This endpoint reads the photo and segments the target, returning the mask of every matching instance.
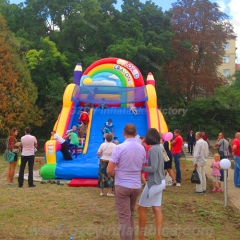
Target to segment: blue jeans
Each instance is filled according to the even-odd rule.
[[[234,184],[236,187],[240,187],[240,157],[236,156],[234,156]]]
[[[181,183],[181,176],[180,161],[181,153],[177,154],[173,154],[175,164],[176,172],[176,181],[177,183]]]

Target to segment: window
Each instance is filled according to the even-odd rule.
[[[225,50],[230,50],[230,43],[228,41],[225,45]]]
[[[229,63],[230,61],[230,57],[228,56],[224,56],[223,59],[223,63]]]
[[[224,68],[223,73],[225,77],[229,77],[230,75],[230,69],[225,69]]]

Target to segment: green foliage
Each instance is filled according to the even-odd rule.
[[[197,99],[191,102],[187,107],[188,110],[185,116],[180,118],[178,122],[182,124],[188,123],[192,129],[206,131],[209,136],[216,136],[219,131],[223,131],[228,136],[233,137],[235,132],[238,131],[238,127],[240,123],[240,105],[239,101],[240,95],[239,87],[233,86],[224,86],[216,89],[215,93],[212,97],[206,98]]]
[[[167,115],[166,117],[169,123],[174,125],[191,123],[196,127],[210,125],[209,131],[215,132],[220,128],[232,124],[229,116],[235,116],[234,124],[239,124],[238,109],[238,94],[237,90],[240,86],[240,72],[236,73],[236,82],[228,88],[220,88],[216,90],[214,97],[206,99],[198,99],[187,104],[186,98],[190,99],[191,95],[187,96],[180,93],[180,87],[189,94],[187,87],[191,87],[192,78],[186,77],[186,83],[176,81],[180,76],[174,64],[164,76],[164,66],[177,57],[179,49],[187,53],[185,58],[193,59],[188,53],[195,50],[191,46],[199,44],[199,58],[202,57],[202,44],[195,35],[192,42],[187,38],[177,39],[177,49],[173,49],[173,41],[176,36],[172,23],[172,17],[177,17],[176,12],[169,11],[163,12],[161,7],[150,1],[143,3],[138,0],[123,0],[122,11],[115,9],[116,0],[83,0],[79,1],[73,0],[27,0],[19,5],[11,4],[7,1],[0,0],[0,12],[6,20],[8,28],[15,33],[16,37],[17,53],[22,61],[27,61],[32,79],[37,88],[38,94],[36,104],[44,113],[46,121],[42,127],[41,134],[48,132],[53,126],[62,105],[62,98],[65,87],[72,80],[73,70],[77,62],[81,62],[84,69],[97,60],[106,57],[117,57],[126,59],[134,63],[140,70],[146,80],[148,72],[152,72],[155,79],[158,98],[158,104],[160,108],[181,108],[188,109],[187,114],[183,117]],[[217,6],[212,4],[214,11],[211,19],[219,19],[223,14],[216,12]],[[214,32],[222,32],[222,26],[214,26],[206,24],[207,28],[214,29]],[[203,61],[197,59],[196,64],[201,65],[208,61],[213,62],[209,57]],[[198,1],[196,12],[201,10],[201,3],[208,4],[208,1]],[[219,47],[223,43],[217,38],[210,41]],[[200,25],[194,20],[195,29],[188,29],[192,35]],[[184,33],[188,34],[184,29],[184,18],[180,18]],[[181,5],[181,1],[178,0],[174,6]],[[210,82],[211,74],[206,73],[210,76],[206,81]],[[210,38],[206,35],[202,42]],[[37,97],[33,89],[33,99]],[[184,67],[184,71],[188,72],[189,68]],[[214,59],[223,59],[220,55]],[[210,35],[216,38],[216,33]],[[197,90],[195,84],[192,89]],[[188,76],[183,72],[183,77]],[[199,18],[192,13],[197,20]],[[210,53],[213,49],[208,48]]]
[[[30,74],[25,61],[21,59],[20,50],[20,45],[13,33],[8,30],[6,26],[5,20],[0,16],[0,76],[0,99],[1,103],[0,108],[0,129],[2,133],[6,134],[12,126],[22,129],[30,124],[34,126],[40,126],[42,123],[42,113],[36,105],[35,107],[36,100],[38,95],[36,87],[32,81]]]
[[[235,74],[233,75],[234,81],[234,85],[236,88],[240,88],[240,70],[236,70]]]
[[[40,43],[41,49],[38,50],[34,49],[27,51],[26,57],[28,64],[29,69],[31,70],[32,78],[38,89],[39,96],[37,102],[38,106],[44,111],[45,119],[46,121],[42,128],[47,130],[45,132],[49,131],[56,120],[62,105],[62,98],[64,90],[67,85],[69,76],[68,69],[69,64],[68,64],[66,56],[58,51],[55,43],[49,40],[49,37],[45,38],[41,38]]]

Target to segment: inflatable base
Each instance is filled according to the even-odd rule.
[[[76,178],[72,179],[68,185],[70,187],[97,187],[98,183],[98,179],[81,179]]]

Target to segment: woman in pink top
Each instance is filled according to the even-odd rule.
[[[212,170],[212,173],[211,174],[213,178],[213,187],[212,192],[223,192],[221,186],[220,175],[221,177],[220,168],[221,170],[220,163],[220,155],[217,153],[215,153],[214,156],[214,161],[213,161],[211,166]],[[218,191],[216,187],[216,186],[218,183]]]

